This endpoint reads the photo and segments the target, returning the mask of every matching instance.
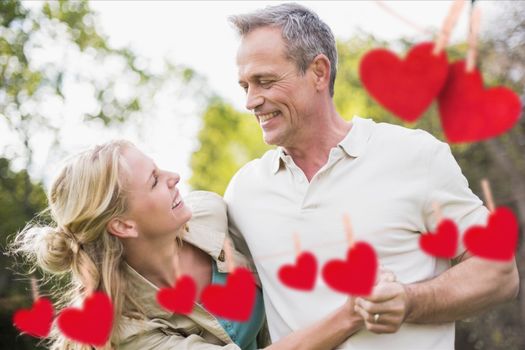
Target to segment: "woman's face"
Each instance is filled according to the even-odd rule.
[[[134,147],[127,147],[123,152],[123,156],[129,168],[129,173],[126,180],[126,186],[128,193],[128,207],[127,216],[136,223],[137,230],[141,236],[155,238],[168,234],[172,235],[180,230],[185,223],[189,221],[192,215],[191,211],[183,202],[179,191],[176,185],[181,180],[178,174],[158,169],[153,160]]]

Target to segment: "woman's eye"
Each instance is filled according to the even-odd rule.
[[[154,182],[152,188],[153,188],[157,185],[158,181],[158,176],[156,175],[154,175]]]

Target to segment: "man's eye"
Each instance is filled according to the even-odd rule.
[[[154,182],[152,188],[153,188],[157,185],[158,181],[158,177],[157,175],[153,175],[154,177]]]
[[[262,80],[264,81],[260,81],[260,84],[264,87],[265,87],[269,86],[272,82],[273,81],[266,80]]]

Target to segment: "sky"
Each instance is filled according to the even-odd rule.
[[[206,78],[211,89],[237,108],[244,111],[244,93],[238,85],[235,58],[238,41],[236,34],[226,21],[229,15],[246,12],[282,2],[256,1],[92,1],[90,5],[98,15],[98,25],[113,47],[130,47],[139,55],[160,63],[165,58],[191,67]],[[74,153],[85,147],[117,137],[125,137],[133,141],[156,161],[160,167],[179,172],[182,178],[180,186],[183,193],[190,189],[187,181],[192,174],[189,164],[192,152],[198,147],[197,134],[201,125],[200,120],[201,106],[192,105],[191,101],[170,101],[164,103],[174,105],[161,107],[146,125],[141,139],[132,131],[121,131],[117,134],[113,130],[93,129],[87,130],[72,118],[63,125],[63,143],[67,153]],[[432,39],[432,35],[441,27],[450,6],[450,1],[426,1],[307,1],[299,2],[315,11],[331,28],[337,39],[348,39],[360,31],[372,34],[378,38],[390,41],[406,37],[422,41]],[[72,87],[66,103],[68,115],[80,114],[81,106],[88,104],[83,97],[85,92],[82,87]],[[494,1],[477,1],[482,10],[481,31],[486,30],[497,17]],[[451,37],[452,42],[466,41],[468,29],[468,16],[465,8]],[[48,184],[57,167],[45,163],[44,159],[50,159],[42,155],[34,173]],[[48,56],[56,55],[57,50],[49,47]],[[24,2],[29,7],[40,6],[33,2]],[[399,16],[411,22],[407,24]],[[40,57],[47,56],[44,51]]]
[[[128,45],[150,58],[170,57],[179,62],[190,65],[208,78],[211,87],[239,109],[244,108],[244,94],[237,84],[235,61],[238,38],[226,19],[230,15],[246,12],[270,5],[283,3],[278,1],[172,1],[132,1],[128,2],[116,1],[93,1],[91,5],[100,15],[102,28],[109,36],[111,43],[117,46]],[[338,39],[348,39],[359,30],[372,34],[381,39],[394,40],[403,37],[415,37],[429,40],[430,36],[407,24],[380,6],[381,2],[399,15],[411,21],[420,29],[435,31],[441,27],[450,6],[451,1],[369,1],[305,1],[299,2],[312,9],[329,25]],[[467,12],[465,8],[452,35],[452,41],[461,41],[466,39],[468,24]],[[493,11],[492,1],[478,1],[478,5],[487,16],[482,15],[481,29],[486,27]]]

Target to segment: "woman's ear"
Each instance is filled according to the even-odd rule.
[[[322,91],[329,88],[331,70],[330,69],[330,61],[324,54],[320,54],[315,57],[310,66],[314,75],[315,83],[317,91]]]
[[[106,228],[109,233],[116,236],[120,238],[131,238],[138,237],[138,233],[136,225],[134,221],[121,218],[117,217],[110,220],[107,225]]]

